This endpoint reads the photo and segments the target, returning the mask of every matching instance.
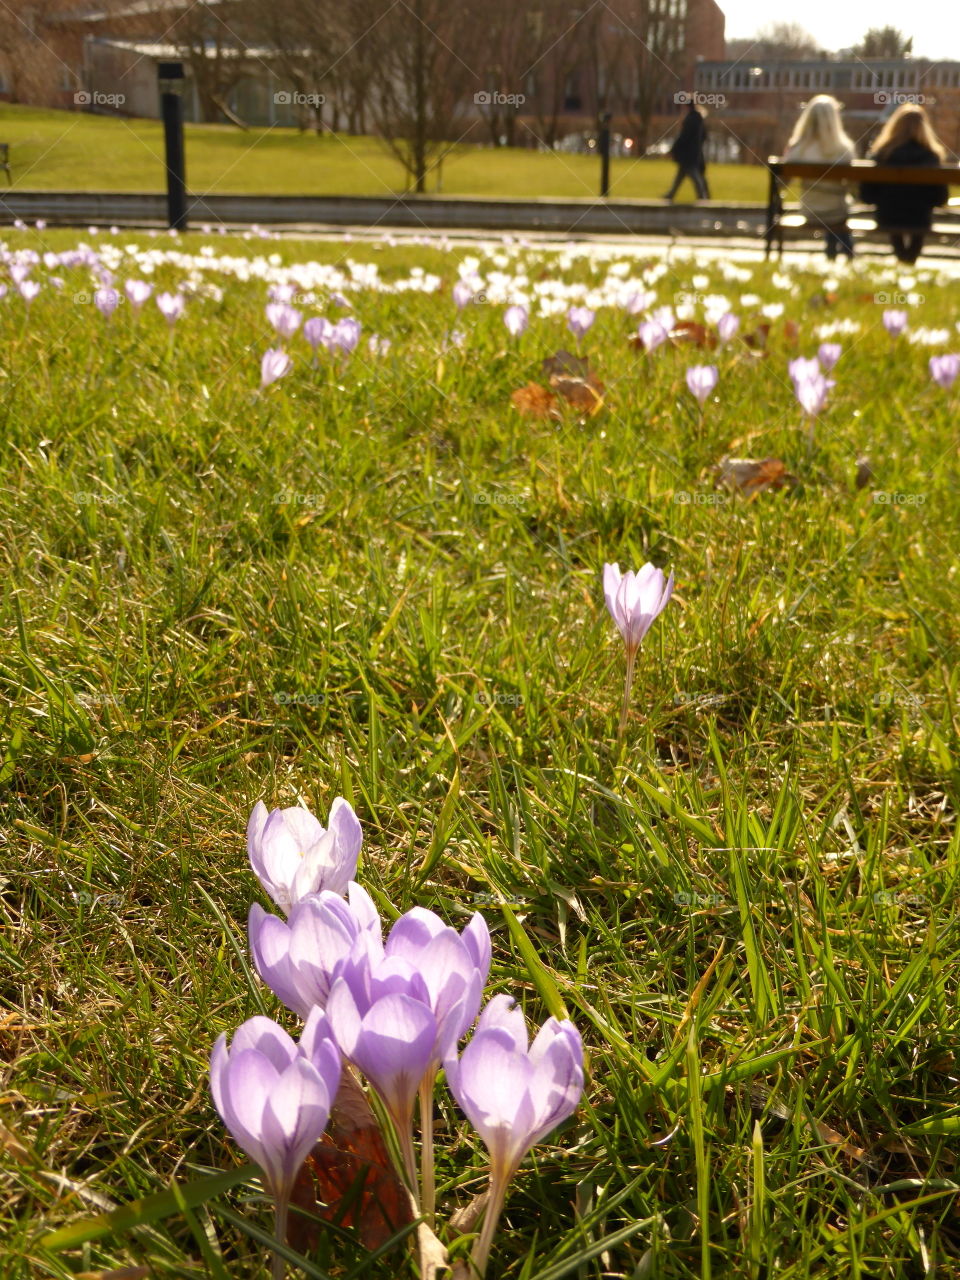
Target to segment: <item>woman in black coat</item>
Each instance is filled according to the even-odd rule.
[[[866,183],[861,186],[860,200],[876,206],[878,226],[890,233],[891,244],[899,261],[911,264],[916,262],[931,227],[934,207],[948,203],[949,191],[946,186],[937,184],[900,186],[878,183]],[[891,166],[938,166],[944,163],[945,151],[933,130],[922,105],[909,103],[899,107],[890,117],[870,152],[870,156],[876,163]]]
[[[674,183],[663,198],[672,202],[684,178],[689,177],[694,184],[698,199],[710,199],[705,173],[705,155],[706,127],[703,114],[691,98],[687,113],[669,154],[678,166]]]

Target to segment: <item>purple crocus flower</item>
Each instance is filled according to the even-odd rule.
[[[325,317],[312,317],[303,325],[303,334],[313,350],[315,357],[318,347],[322,344],[326,345],[326,340],[333,327]]]
[[[649,319],[639,323],[637,335],[645,350],[651,352],[668,340],[668,331],[657,321]]]
[[[628,655],[636,653],[654,621],[670,600],[674,587],[674,576],[672,571],[666,583],[662,570],[650,563],[645,564],[638,572],[628,571],[622,575],[618,563],[604,564],[603,585],[606,605],[624,640]]]
[[[358,344],[362,327],[359,321],[351,317],[346,317],[336,322],[333,326],[329,338],[331,350],[336,349],[346,354],[352,353]]]
[[[566,316],[568,327],[578,341],[583,337],[595,321],[595,312],[586,306],[570,306]]]
[[[15,262],[9,266],[9,272],[12,280],[18,286],[26,280],[30,273],[31,269],[31,265],[20,262]]]
[[[25,303],[29,306],[32,301],[36,298],[41,289],[40,283],[31,279],[24,279],[18,285],[18,290]]]
[[[795,379],[794,384],[795,394],[803,412],[812,418],[818,416],[824,406],[829,389],[835,386],[835,381],[826,379],[818,369],[814,372],[807,373]]]
[[[355,874],[362,842],[362,833],[359,822],[350,804],[341,797],[337,797],[331,807],[326,830],[306,808],[296,807],[268,811],[261,801],[254,807],[247,828],[247,844],[249,860],[265,891],[281,909],[287,910],[307,896],[325,889],[343,896]]]
[[[285,1205],[300,1167],[325,1130],[341,1076],[341,1058],[322,1011],[313,1010],[297,1044],[275,1023],[266,1017],[253,1017],[237,1028],[229,1049],[225,1033],[214,1044],[210,1060],[210,1087],[216,1109],[238,1145],[262,1169],[267,1188],[280,1205]]]
[[[130,279],[125,282],[124,289],[128,300],[137,314],[152,294],[153,286],[146,281],[135,279]]]
[[[185,306],[185,299],[181,293],[174,294],[164,292],[156,296],[157,305],[168,324],[172,328],[183,313]]]
[[[302,320],[302,314],[297,310],[285,302],[269,302],[265,309],[267,319],[281,339],[290,339],[299,328]]]
[[[717,324],[718,336],[721,344],[725,345],[736,336],[740,328],[740,322],[739,318],[735,313],[727,312],[718,319]]]
[[[705,366],[692,366],[686,372],[686,383],[688,388],[702,406],[718,384],[718,367],[711,365]]]
[[[524,333],[528,327],[529,321],[529,311],[521,305],[512,305],[504,312],[504,324],[512,337],[518,337]]]
[[[834,343],[824,342],[819,346],[817,358],[824,372],[828,373],[834,368],[842,354],[842,346],[838,343]]]
[[[365,936],[356,941],[349,956],[336,964],[326,1006],[332,1031],[345,1057],[359,1068],[377,1091],[395,1123],[411,1187],[416,1186],[416,1159],[412,1144],[412,1119],[415,1097],[420,1094],[423,1123],[423,1208],[428,1217],[434,1210],[432,1126],[427,1114],[439,1065],[456,1050],[457,1042],[477,1017],[490,962],[490,938],[485,922],[477,913],[460,936],[430,912],[416,907],[400,918],[391,929],[380,958]]]
[[[118,291],[112,288],[101,288],[94,291],[93,300],[96,307],[105,318],[109,319],[120,304],[122,297]]]
[[[788,365],[788,373],[795,387],[805,379],[819,375],[821,371],[818,357],[808,358],[800,356],[790,361]]]
[[[350,881],[347,900],[328,890],[307,897],[292,907],[287,921],[268,913],[258,904],[252,905],[248,921],[248,933],[251,953],[259,975],[276,996],[294,1013],[305,1019],[314,1007],[326,1006],[335,969],[339,962],[347,958],[358,940],[363,942],[375,961],[383,957],[380,919],[372,899],[356,882]]]
[[[906,330],[908,323],[908,312],[900,310],[884,310],[882,318],[884,326],[891,337],[896,337],[902,334]]]
[[[931,377],[936,384],[945,390],[950,388],[960,372],[960,354],[945,354],[943,355],[930,357],[929,368]]]
[[[636,315],[648,309],[656,300],[656,293],[652,291],[633,291],[627,298],[625,304],[625,308],[630,315]]]
[[[264,353],[261,363],[261,389],[264,389],[288,373],[292,367],[292,360],[289,354],[282,348],[271,348]]]
[[[509,1182],[529,1150],[574,1112],[580,1100],[584,1082],[582,1041],[572,1022],[549,1017],[530,1046],[522,1013],[509,995],[497,995],[486,1006],[474,1034],[458,1059],[453,1055],[444,1062],[447,1083],[455,1099],[482,1139],[490,1155],[490,1198],[485,1211],[483,1227],[472,1254],[471,1264],[481,1278],[485,1274],[490,1248]]]
[[[453,286],[452,293],[453,300],[458,310],[461,310],[472,302],[477,282],[464,279],[461,279]]]
[[[411,1189],[417,1184],[416,1158],[412,1141],[412,1121],[414,1105],[422,1079],[436,1058],[439,1030],[423,978],[408,963],[395,958],[374,965],[364,942],[356,943],[350,957],[339,962],[326,1004],[330,1027],[341,1051],[367,1078],[380,1097],[395,1124]],[[452,1052],[456,1042],[451,1035],[441,1039],[448,1052]],[[456,1005],[450,1016],[459,1019],[460,1011]]]
[[[367,345],[369,353],[373,356],[378,357],[383,357],[387,355],[391,349],[392,343],[390,339],[376,335],[370,335]]]
[[[443,1034],[452,1037],[453,1045],[462,1037],[476,1018],[491,963],[491,942],[486,922],[480,913],[475,913],[460,935],[432,911],[417,907],[408,911],[395,922],[385,943],[384,954],[388,960],[405,961],[422,976],[427,989],[430,1007]],[[448,1024],[448,1015],[455,1004],[460,1006],[459,1020]],[[435,1058],[438,1066],[445,1055],[442,1045]]]

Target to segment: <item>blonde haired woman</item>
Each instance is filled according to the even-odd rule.
[[[861,200],[876,206],[878,227],[889,232],[892,246],[899,261],[911,264],[916,262],[932,224],[933,209],[949,200],[949,189],[944,185],[897,186],[866,182],[861,188]],[[936,166],[944,163],[945,150],[932,128],[923,107],[919,104],[907,103],[900,106],[889,118],[870,151],[870,158],[880,164],[892,166]]]
[[[843,129],[840,115],[841,103],[827,95],[818,95],[805,104],[792,133],[783,159],[796,162],[833,162],[846,165],[855,158],[855,145]],[[827,259],[834,260],[841,249],[849,258],[853,256],[852,237],[846,223],[849,198],[844,184],[826,179],[819,179],[803,183],[800,209],[810,223],[818,223],[824,227]]]

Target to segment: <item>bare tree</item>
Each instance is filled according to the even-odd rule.
[[[727,57],[731,59],[750,58],[757,60],[774,58],[802,60],[821,56],[824,52],[813,36],[797,23],[777,22],[765,27],[749,38],[726,40]]]
[[[438,165],[466,130],[470,106],[468,96],[478,81],[478,72],[472,64],[471,37],[476,12],[465,6],[452,9],[447,0],[348,0],[354,26],[362,27],[349,56],[362,58],[371,76],[365,105],[380,137],[405,169],[418,193],[425,193],[428,170]]]

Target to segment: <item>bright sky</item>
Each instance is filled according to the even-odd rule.
[[[953,0],[914,0],[911,5],[899,0],[806,0],[789,10],[779,9],[772,11],[768,0],[717,0],[726,17],[726,37],[730,39],[750,36],[774,22],[796,22],[810,33],[824,49],[834,51],[857,44],[869,28],[892,25],[914,39],[913,56],[960,61],[960,6]]]

